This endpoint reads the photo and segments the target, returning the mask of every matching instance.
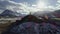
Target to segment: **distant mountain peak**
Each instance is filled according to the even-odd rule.
[[[5,16],[14,17],[21,16],[21,14],[13,11],[6,9],[8,10],[2,11],[4,12],[0,14],[0,16],[7,17]]]

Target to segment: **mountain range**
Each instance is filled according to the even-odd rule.
[[[8,10],[3,11],[0,15],[0,17],[20,17],[18,16],[24,17],[25,15],[26,14],[22,14],[17,12],[12,11],[7,9]],[[38,11],[33,14],[33,15],[38,16],[44,16],[45,14],[49,16],[47,17],[59,17],[60,19],[60,10],[55,10],[54,12],[50,12],[46,11],[45,13],[41,13],[41,11]]]
[[[55,17],[60,18],[60,10],[56,10],[52,12],[48,11],[44,12],[46,11],[42,11],[45,13],[41,13],[41,11],[36,12],[32,15],[38,16],[42,16],[46,15],[51,18],[57,18]]]

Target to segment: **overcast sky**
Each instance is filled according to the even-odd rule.
[[[60,0],[0,0],[0,13],[7,9],[14,11],[16,11],[22,13],[27,13],[32,12],[41,11],[42,10],[43,11],[50,10],[48,11],[52,10],[56,10],[60,9]]]

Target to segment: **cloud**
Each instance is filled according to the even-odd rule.
[[[60,0],[57,0],[58,3],[60,3]]]
[[[22,3],[18,3],[13,1],[7,0],[0,0],[0,10],[5,10],[8,9],[14,11],[18,11],[16,12],[20,11],[21,13],[24,12],[28,12],[27,8],[28,6],[26,4]],[[0,12],[1,12],[2,11],[0,11]]]
[[[19,3],[9,0],[0,0],[0,12],[2,12],[4,10],[8,9],[13,11],[17,11],[19,14],[19,12],[21,13],[25,13],[34,12],[42,10],[35,7],[37,5],[32,4],[32,6],[28,6],[31,5],[26,2],[20,3]],[[60,9],[60,0],[58,0],[56,4],[58,6],[54,6],[50,5],[43,8],[44,11],[48,11],[47,10],[49,11],[51,10],[55,10],[58,9],[56,10]]]
[[[60,10],[60,0],[57,0],[57,1],[56,5],[55,10]]]

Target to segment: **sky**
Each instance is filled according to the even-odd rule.
[[[60,0],[0,0],[0,12],[1,14],[4,10],[8,9],[19,13],[25,14],[29,14],[27,13],[31,12],[44,11],[48,11],[59,10],[60,8]]]

